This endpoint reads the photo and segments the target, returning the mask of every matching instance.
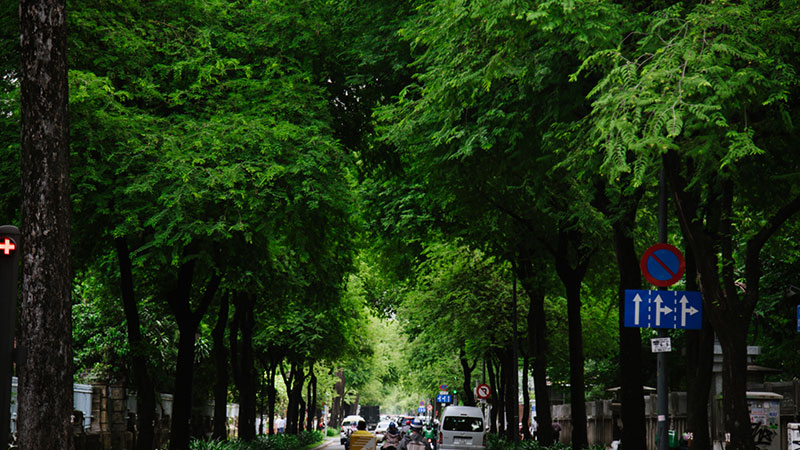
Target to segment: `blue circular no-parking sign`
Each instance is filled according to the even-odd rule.
[[[665,243],[661,243],[652,246],[645,251],[640,262],[640,267],[643,275],[651,284],[661,287],[668,287],[680,280],[684,274],[685,268],[685,261],[683,255],[680,250],[673,246]]]

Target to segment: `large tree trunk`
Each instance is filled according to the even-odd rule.
[[[503,370],[506,388],[505,389],[506,435],[507,439],[512,442],[517,442],[519,433],[518,416],[519,403],[518,400],[518,363],[516,359],[512,348],[513,344],[509,342],[508,347],[504,353],[504,366]]]
[[[621,444],[625,450],[638,450],[646,447],[646,436],[642,350],[641,332],[640,328],[626,327],[624,319],[625,289],[641,289],[642,285],[639,260],[635,250],[633,233],[638,202],[638,197],[621,199],[623,215],[612,224],[614,245],[619,273],[618,296],[620,345],[620,365],[619,376],[621,391],[621,417],[623,425],[621,436]]]
[[[191,436],[190,424],[192,405],[192,391],[195,348],[195,338],[200,322],[205,314],[215,294],[221,280],[220,276],[215,272],[211,276],[196,310],[192,311],[191,306],[191,295],[194,276],[194,259],[180,265],[177,286],[168,296],[168,300],[179,329],[178,350],[174,390],[172,423],[170,437],[170,448],[179,449],[188,449]]]
[[[236,311],[234,316],[237,326],[231,330],[231,341],[236,344],[237,349],[235,361],[231,360],[236,366],[234,372],[239,394],[239,439],[246,441],[253,441],[256,436],[255,424],[256,420],[256,388],[254,358],[252,343],[254,324],[255,297],[251,294],[240,292],[235,295]],[[241,341],[237,343],[236,334],[241,334]]]
[[[330,427],[338,428],[343,418],[342,411],[344,406],[343,401],[345,389],[345,383],[346,383],[344,371],[343,369],[338,369],[336,375],[338,379],[334,386],[335,394],[332,407],[330,423],[329,424]]]
[[[576,268],[572,267],[569,262],[568,249],[571,243],[576,252],[581,252],[585,255],[586,250],[580,247],[580,237],[574,232],[559,231],[558,248],[555,252],[556,268],[558,275],[565,287],[567,300],[569,335],[570,374],[571,414],[572,426],[572,445],[574,449],[588,448],[588,430],[586,413],[585,396],[584,358],[581,313],[581,301],[580,292],[582,281],[588,267],[589,260],[587,256],[580,257]]]
[[[504,435],[506,430],[506,410],[508,406],[506,402],[506,380],[507,372],[505,368],[503,350],[499,350],[497,356],[496,372],[498,391],[498,412],[497,410],[498,427],[497,431],[500,436]]]
[[[472,384],[471,375],[477,363],[475,362],[471,366],[466,358],[466,354],[463,347],[459,349],[459,361],[461,365],[463,374],[463,380],[462,389],[464,393],[464,399],[463,401],[465,406],[475,406],[476,403],[474,393],[471,384]]]
[[[216,325],[212,333],[216,378],[214,388],[214,413],[212,439],[219,440],[227,440],[227,416],[228,382],[228,353],[224,341],[224,335],[229,313],[229,294],[222,296]]]
[[[519,259],[516,267],[519,272],[519,278],[530,299],[529,313],[527,319],[528,329],[530,340],[530,353],[533,360],[533,370],[534,386],[537,410],[537,437],[539,442],[544,446],[550,446],[553,442],[553,436],[551,427],[552,419],[550,400],[550,390],[547,384],[547,378],[546,374],[548,347],[546,328],[545,293],[540,284],[535,282],[533,274],[532,258],[527,250],[522,248],[519,254]]]
[[[142,336],[137,301],[136,303],[129,248],[125,237],[117,237],[115,242],[120,272],[120,280],[121,294],[126,321],[134,381],[137,391],[137,415],[138,435],[135,446],[139,450],[151,450],[154,446],[155,431],[154,427],[156,402],[154,385],[148,371],[147,344]]]
[[[21,449],[73,449],[70,421],[73,408],[72,313],[71,295],[72,283],[70,243],[69,138],[67,67],[67,32],[64,0],[21,0],[19,4],[21,40],[21,153],[20,157],[22,185],[21,234],[24,238],[22,258],[21,348],[27,355],[21,364],[18,405],[18,436]]]
[[[711,450],[712,446],[709,428],[709,422],[708,409],[710,390],[712,382],[712,375],[714,344],[714,333],[707,314],[703,318],[701,330],[685,330],[687,369],[687,430],[693,433],[692,450]],[[685,258],[686,264],[686,287],[688,291],[698,291],[696,266],[691,250],[687,249]]]

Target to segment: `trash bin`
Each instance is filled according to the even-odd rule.
[[[671,448],[678,448],[679,446],[678,434],[676,430],[668,430],[668,447]]]

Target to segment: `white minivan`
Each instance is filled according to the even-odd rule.
[[[440,423],[439,441],[438,450],[481,450],[485,448],[485,429],[483,415],[480,408],[472,406],[447,406],[442,413]]]

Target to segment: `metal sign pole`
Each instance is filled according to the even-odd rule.
[[[657,445],[658,450],[668,450],[668,429],[669,425],[668,394],[667,371],[667,352],[658,352],[657,357]],[[659,243],[666,243],[667,239],[667,214],[665,174],[662,166],[659,178],[659,212],[658,223]],[[658,337],[663,339],[669,337],[667,330],[663,328],[658,328]],[[659,288],[663,290],[667,288]]]
[[[17,281],[20,239],[20,233],[17,227],[3,224],[0,228],[0,435],[4,440],[8,438],[10,429],[11,388],[13,372],[13,358],[17,295]]]

